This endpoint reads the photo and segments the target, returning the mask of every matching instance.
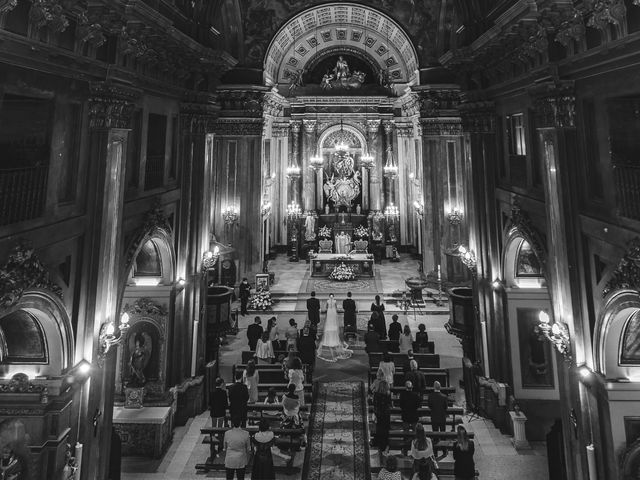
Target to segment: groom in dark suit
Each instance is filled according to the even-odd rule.
[[[316,292],[312,291],[311,296],[307,301],[308,318],[313,326],[316,328],[320,321],[320,302],[316,297],[315,299]]]
[[[347,292],[347,297],[342,304],[344,312],[344,332],[356,332],[356,315],[357,309],[355,301],[351,298],[352,296],[351,292]]]

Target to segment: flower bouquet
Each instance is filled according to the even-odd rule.
[[[329,276],[329,279],[339,281],[346,281],[355,279],[355,273],[352,267],[348,266],[344,263],[339,263],[341,264],[337,265]]]
[[[365,228],[365,227],[361,225],[356,227],[355,228],[353,232],[354,236],[361,239],[365,239],[368,238],[369,233],[367,228]]]
[[[331,238],[331,235],[332,229],[326,225],[323,225],[319,230],[318,235],[320,238],[327,239]]]
[[[255,310],[268,310],[272,306],[273,302],[270,292],[267,290],[260,289],[249,299],[248,309]]]

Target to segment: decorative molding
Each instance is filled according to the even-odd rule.
[[[23,373],[14,374],[9,381],[0,383],[0,394],[36,394],[41,395],[47,387],[43,385],[36,385],[30,382],[29,377]]]
[[[63,32],[69,26],[69,20],[63,6],[59,0],[30,0],[32,4],[29,13],[29,20],[35,27],[39,29],[46,26],[53,32],[58,33]],[[78,1],[72,0],[69,3],[71,8]]]
[[[377,134],[379,131],[381,120],[379,119],[374,119],[372,120],[367,120],[366,123],[366,129],[369,134]]]
[[[105,129],[114,128],[131,129],[131,119],[134,108],[134,102],[140,97],[140,91],[107,82],[97,82],[90,85],[91,95],[89,101],[89,111],[90,127],[96,129]]]
[[[204,94],[191,98],[180,104],[180,113],[181,129],[183,134],[196,134],[203,135],[212,131],[220,108],[216,101],[216,96],[209,94]]]
[[[6,263],[0,270],[0,309],[8,308],[16,304],[20,299],[26,290],[37,288],[47,290],[53,293],[62,299],[62,289],[55,283],[50,278],[49,274],[32,247],[26,241],[22,241],[15,246]]]
[[[284,108],[286,101],[284,97],[274,92],[269,92],[264,95],[263,104],[263,108],[264,114],[276,117],[280,116]]]
[[[425,117],[436,116],[443,110],[456,110],[460,103],[460,94],[459,90],[446,89],[438,90],[419,91],[419,111],[421,116]]]
[[[413,123],[397,123],[395,124],[396,128],[396,133],[398,137],[413,137],[414,133],[414,127]]]
[[[324,138],[321,147],[324,149],[330,149],[334,148],[337,143],[342,143],[347,144],[349,148],[356,149],[363,147],[359,139],[356,134],[351,131],[342,129],[344,130],[337,130],[330,133]]]
[[[287,123],[273,123],[271,129],[271,136],[274,137],[288,137],[289,133],[289,124]]]
[[[533,224],[528,214],[522,210],[517,200],[514,200],[511,209],[511,216],[509,225],[507,227],[507,237],[511,236],[514,232],[526,239],[540,262],[541,270],[544,276],[546,270],[547,256],[545,247],[546,239]]]
[[[496,120],[495,107],[493,102],[484,101],[464,103],[459,106],[463,130],[470,133],[489,134],[495,133],[496,129]]]
[[[265,91],[264,87],[258,87],[255,89],[228,89],[222,88],[217,91],[218,95],[218,100],[221,106],[221,113],[229,115],[229,112],[233,112],[233,117],[262,117],[264,112],[265,98]],[[267,102],[269,110],[276,108],[272,97]]]
[[[536,124],[536,128],[575,128],[576,104],[573,82],[564,82],[560,83],[548,83],[535,86],[529,90],[530,94],[534,99],[534,108]]]
[[[437,117],[433,118],[424,118],[420,119],[421,131],[421,136],[461,136],[463,133],[462,122],[460,118],[444,118]]]
[[[0,15],[6,14],[7,13],[12,10],[17,6],[18,0],[0,0]]]
[[[566,48],[570,48],[572,42],[581,42],[587,33],[582,14],[578,11],[574,9],[572,15],[561,23],[557,30],[554,40],[562,45]]]
[[[234,119],[220,118],[215,122],[214,131],[218,136],[262,136],[263,130],[263,118],[255,119]]]
[[[316,131],[317,125],[318,122],[314,119],[303,119],[303,126],[306,134],[310,135],[314,133]]]
[[[626,16],[626,9],[623,0],[588,0],[584,3],[587,4],[587,12],[591,14],[587,22],[588,26],[601,30],[605,30],[611,25],[620,25],[624,20]]]
[[[131,315],[143,315],[166,316],[168,315],[168,311],[166,306],[156,303],[150,298],[143,297],[136,300],[132,305],[126,304],[123,308],[123,312],[129,313]]]
[[[605,297],[613,291],[625,289],[640,290],[640,237],[636,237],[627,245],[627,250],[621,259],[611,277],[603,289],[602,296]]]

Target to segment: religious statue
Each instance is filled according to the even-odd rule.
[[[305,223],[305,240],[310,241],[314,240],[316,238],[315,229],[315,217],[310,214],[306,216]]]
[[[324,210],[327,215],[330,213],[330,208],[328,203],[326,203],[325,206]]]
[[[356,209],[356,214],[359,215],[361,214],[361,205],[359,204],[357,204]]]
[[[6,444],[2,449],[0,460],[0,480],[23,480],[23,466],[21,461],[15,454],[11,448]]]
[[[297,69],[295,72],[291,73],[289,87],[289,92],[291,93],[299,87],[304,86],[303,77],[305,70],[303,69]]]
[[[336,243],[336,253],[341,254],[345,254],[349,253],[350,249],[351,241],[350,236],[343,231],[338,235],[337,234],[335,239]]]
[[[384,88],[389,88],[391,83],[388,69],[380,69],[378,73],[378,83]]]
[[[132,377],[132,384],[139,386],[143,386],[146,382],[146,377],[144,373],[145,368],[149,362],[152,346],[151,338],[147,332],[140,332],[134,338],[135,346],[131,354],[130,361],[130,365]]]
[[[328,72],[323,77],[321,83],[321,88],[324,89],[331,89],[332,87],[331,81],[334,79],[334,76]]]
[[[343,56],[339,56],[339,58],[334,69],[335,78],[338,80],[349,77],[350,73],[348,65],[346,61]]]

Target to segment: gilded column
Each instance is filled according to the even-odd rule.
[[[382,204],[382,171],[383,159],[378,157],[377,145],[378,139],[378,134],[381,122],[379,118],[372,120],[367,120],[367,129],[369,150],[370,154],[374,156],[375,162],[374,167],[371,167],[369,179],[369,193],[370,211],[381,211],[383,207]]]
[[[385,165],[395,165],[395,162],[393,154],[393,138],[392,140],[393,125],[393,121],[384,121],[383,125],[385,136],[385,157],[384,159]],[[393,203],[397,204],[395,200],[395,186],[396,178],[390,177],[385,177],[385,206]]]
[[[316,172],[310,166],[309,160],[315,153],[317,147],[315,143],[316,139],[315,133],[317,126],[317,121],[304,119],[303,122],[304,129],[302,170],[303,190],[302,209],[307,212],[316,210],[316,181],[315,183]]]
[[[125,168],[128,136],[131,126],[131,115],[140,93],[123,86],[101,82],[90,85],[91,96],[89,102],[91,171],[88,175],[87,217],[91,223],[86,232],[92,232],[86,240],[85,270],[88,274],[82,286],[86,303],[81,309],[84,313],[84,320],[78,325],[78,343],[83,350],[82,355],[94,365],[100,362],[98,340],[101,326],[109,321],[118,326],[120,318],[118,307],[122,267],[124,263],[121,234],[123,213]],[[110,353],[104,360],[103,368],[93,368],[88,388],[82,388],[78,411],[75,418],[86,419],[77,426],[79,433],[77,441],[84,444],[82,463],[82,479],[106,478],[111,440],[116,355]]]

